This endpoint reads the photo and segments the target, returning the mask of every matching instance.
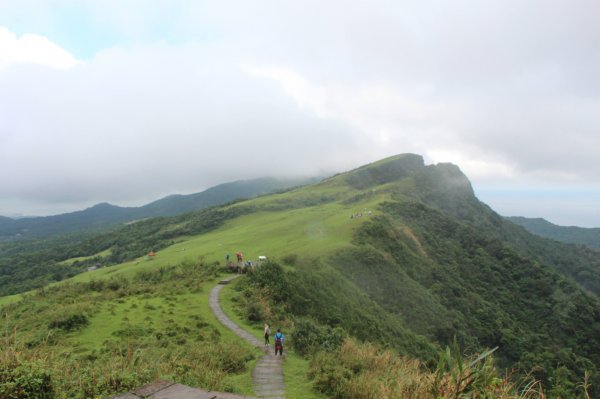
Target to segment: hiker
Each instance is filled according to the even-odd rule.
[[[264,330],[265,346],[268,346],[269,344],[269,337],[271,333],[271,332],[270,328],[268,324],[265,324]]]
[[[278,350],[280,355],[281,357],[282,355],[284,340],[284,335],[285,334],[281,333],[281,329],[277,329],[277,333],[274,335],[275,345],[275,355],[277,355]]]

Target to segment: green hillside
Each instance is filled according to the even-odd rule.
[[[587,246],[596,249],[600,249],[600,228],[585,228],[573,226],[561,226],[551,223],[544,219],[540,218],[507,217],[508,220],[523,227],[532,233],[551,239],[567,243]]]
[[[32,218],[16,220],[9,219],[13,224],[2,227],[3,219],[0,219],[0,295],[8,295],[40,287],[53,282],[64,280],[97,265],[115,265],[140,254],[139,246],[153,246],[148,242],[139,240],[138,235],[142,236],[148,232],[147,228],[154,230],[164,225],[173,224],[173,220],[154,219],[140,224],[140,222],[153,217],[178,215],[220,204],[228,203],[243,198],[250,198],[258,195],[314,182],[320,179],[285,179],[262,178],[222,184],[196,194],[170,196],[138,208],[122,208],[107,204],[99,204],[83,211],[41,218]],[[139,225],[134,228],[118,231],[118,227],[126,223]],[[138,247],[136,252],[129,252],[131,245]],[[12,241],[3,242],[3,234]],[[125,237],[133,231],[134,238]],[[175,221],[186,220],[185,215]],[[13,240],[17,232],[21,238]],[[159,245],[168,245],[169,241],[164,241]],[[102,248],[97,251],[93,248]]]
[[[248,260],[263,255],[274,261],[238,283],[234,306],[249,325],[261,326],[264,322],[280,324],[290,331],[292,345],[306,357],[323,360],[307,376],[324,395],[338,396],[364,368],[321,368],[330,361],[318,349],[353,350],[352,343],[339,347],[343,337],[371,343],[393,354],[411,356],[434,368],[440,349],[456,340],[462,351],[476,353],[498,346],[495,356],[499,368],[517,369],[515,378],[530,373],[544,383],[551,397],[583,397],[580,384],[588,371],[593,395],[600,386],[600,309],[599,294],[600,254],[537,238],[499,216],[474,196],[469,181],[454,164],[425,165],[420,156],[405,153],[322,181],[318,184],[170,218],[153,218],[71,245],[63,243],[43,249],[46,257],[54,262],[27,270],[25,261],[12,271],[22,279],[3,279],[4,293],[26,285],[28,276],[48,282],[56,266],[70,274],[82,270],[90,260],[111,266],[79,274],[64,283],[24,296],[20,302],[9,296],[3,309],[5,338],[32,362],[39,353],[48,352],[68,363],[86,360],[90,366],[109,367],[109,357],[119,354],[121,379],[136,373],[130,384],[159,375],[203,386],[246,392],[253,351],[241,346],[232,356],[235,367],[223,366],[221,361],[210,362],[212,380],[200,380],[192,367],[179,372],[171,355],[184,359],[189,343],[209,342],[227,345],[227,338],[209,318],[202,301],[227,253],[243,252]],[[136,353],[142,359],[169,359],[163,368],[148,366],[144,375],[133,358]],[[111,378],[97,392],[116,389]],[[211,359],[219,356],[207,352],[196,355]],[[157,336],[169,341],[161,350]],[[339,387],[338,395],[328,390],[332,384]],[[144,255],[151,250],[158,252],[152,259]],[[166,331],[175,324],[177,332]]]

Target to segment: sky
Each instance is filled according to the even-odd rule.
[[[428,164],[452,161],[470,178],[477,196],[504,216],[542,217],[556,224],[600,227],[600,29],[600,2],[593,0],[528,0],[387,1],[329,0],[278,1],[20,0],[0,0],[0,215],[47,215],[79,210],[103,201],[126,206],[141,205],[169,194],[198,192],[220,183],[263,176],[298,177],[340,172],[399,153],[421,153]]]

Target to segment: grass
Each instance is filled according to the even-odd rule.
[[[289,350],[288,349],[285,353],[284,372],[284,378],[286,386],[286,397],[292,399],[323,399],[325,396],[313,390],[312,382],[308,376],[309,365],[309,361]],[[234,289],[240,282],[240,278],[229,283],[221,290],[220,301],[223,311],[237,324],[253,335],[261,340],[263,339],[263,331],[261,327],[250,323],[236,312],[234,303],[235,297],[240,294]]]
[[[20,301],[23,297],[23,295],[21,294],[14,294],[16,295],[12,295],[1,297],[0,298],[0,307],[1,307],[8,304],[14,303]]]
[[[235,334],[222,326],[212,313],[208,304],[210,290],[221,278],[216,278],[205,283],[202,292],[198,294],[184,293],[174,293],[167,296],[152,297],[134,296],[106,304],[98,314],[92,318],[89,326],[72,338],[72,345],[90,351],[101,348],[103,342],[112,337],[113,332],[128,325],[141,325],[150,326],[157,330],[164,330],[173,325],[187,325],[191,327],[190,335],[194,335],[195,325],[201,323],[206,324],[217,331],[221,339],[227,342],[237,342],[244,347],[259,356],[261,352],[244,342],[240,342]],[[247,395],[252,394],[252,385],[251,372],[256,361],[252,361],[248,366],[247,371],[241,374],[227,376],[228,385],[235,386],[237,392]]]
[[[351,220],[349,216],[372,204],[363,203],[357,206],[348,206],[337,204],[328,204],[321,206],[290,210],[283,212],[260,212],[239,217],[226,223],[215,231],[196,236],[183,238],[176,243],[158,252],[154,259],[148,260],[145,256],[122,264],[98,269],[80,274],[68,280],[74,282],[84,282],[116,276],[130,277],[140,270],[153,270],[166,266],[201,257],[208,263],[223,262],[227,253],[232,255],[241,250],[247,259],[256,260],[260,254],[272,258],[280,258],[288,254],[297,253],[319,256],[328,254],[346,246],[350,240],[354,229],[368,218]]]
[[[108,249],[92,255],[86,256],[76,257],[65,260],[59,263],[62,263],[60,264],[70,265],[78,261],[84,261],[93,258],[98,257],[103,258],[101,257],[106,257],[110,255],[111,251],[112,250]]]
[[[362,212],[366,209],[371,210],[373,215],[377,214],[376,207],[380,202],[390,198],[390,190],[409,184],[385,185],[373,190],[360,191],[347,186],[342,177],[338,176],[327,180],[319,184],[237,203],[231,206],[247,206],[265,210],[242,216],[228,221],[217,229],[206,234],[176,238],[176,243],[158,252],[154,259],[149,260],[144,256],[121,264],[82,273],[68,280],[72,282],[85,282],[117,276],[130,277],[141,270],[154,270],[164,266],[179,264],[183,261],[204,258],[206,262],[223,262],[227,253],[234,254],[241,250],[245,255],[245,259],[257,259],[259,255],[264,255],[271,259],[294,253],[310,257],[316,257],[329,254],[347,245],[351,239],[354,229],[369,218],[351,219],[350,216]],[[327,201],[313,205],[302,205],[307,201],[316,198],[332,198],[337,196],[341,202]],[[93,255],[69,259],[63,262],[70,263],[96,256],[106,256],[110,249]],[[0,305],[18,300],[20,296],[0,298]],[[362,199],[349,204],[342,201],[356,195]],[[296,204],[294,209],[285,208],[286,204]],[[165,229],[174,229],[174,225]]]
[[[167,379],[211,390],[225,390],[247,395],[253,395],[251,372],[261,352],[237,337],[234,333],[223,327],[213,315],[208,305],[210,289],[219,281],[220,276],[203,279],[200,285],[181,278],[191,273],[203,273],[202,265],[186,270],[185,264],[166,272],[166,280],[154,283],[147,282],[143,278],[155,278],[159,275],[145,274],[121,283],[121,288],[114,290],[101,285],[66,284],[44,290],[26,297],[26,301],[7,307],[3,316],[2,345],[8,344],[7,351],[22,359],[35,359],[39,355],[56,380],[56,389],[72,398],[87,397],[83,392],[117,393],[94,385],[100,379],[108,379],[111,374],[107,356],[116,356],[120,375],[128,379],[128,384],[140,385],[155,378]],[[87,320],[82,327],[62,331],[51,327],[53,320],[63,320],[73,314],[86,315]],[[72,362],[78,365],[76,370],[72,368]],[[91,373],[98,376],[85,379]],[[128,389],[112,388],[122,392]]]

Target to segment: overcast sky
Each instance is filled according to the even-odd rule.
[[[197,192],[222,182],[264,176],[305,176],[342,171],[395,154],[409,152],[423,155],[427,163],[454,162],[470,177],[478,197],[502,214],[542,217],[559,224],[600,227],[600,4],[597,0],[317,1],[138,1],[0,0],[0,215],[46,215],[81,209],[105,201],[120,205],[140,205],[168,194]]]

